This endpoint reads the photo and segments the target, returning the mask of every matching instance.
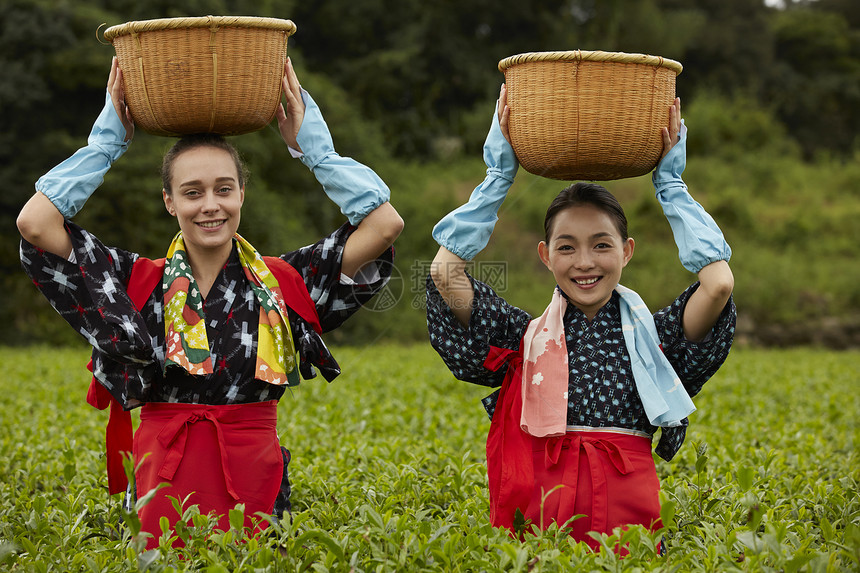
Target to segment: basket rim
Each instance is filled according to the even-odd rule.
[[[675,72],[676,75],[680,74],[683,68],[680,62],[666,58],[644,54],[619,52],[573,50],[574,51],[565,51],[529,52],[508,57],[500,61],[498,65],[499,71],[503,72],[507,69],[516,65],[530,62],[547,61],[587,61],[640,64],[666,68]]]
[[[178,29],[199,28],[210,28],[215,29],[224,27],[239,28],[254,28],[285,31],[288,36],[296,32],[296,26],[291,20],[263,17],[237,16],[209,16],[198,17],[163,18],[148,20],[132,21],[110,27],[105,30],[104,35],[105,40],[112,42],[116,37],[144,32]]]

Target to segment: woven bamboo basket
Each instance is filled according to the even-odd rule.
[[[270,18],[221,16],[172,18],[130,22],[105,29],[104,38],[113,44],[124,78],[125,97],[136,126],[152,134],[170,136],[206,132],[234,135],[255,131],[267,125],[275,115],[280,100],[288,38],[297,29],[292,21]]]
[[[508,104],[510,109],[509,128],[512,145],[520,163],[527,171],[540,176],[563,180],[612,180],[643,175],[656,167],[662,152],[661,128],[668,126],[670,107],[674,101],[676,76],[683,70],[680,63],[657,56],[598,51],[528,52],[499,61],[499,70],[505,74]]]

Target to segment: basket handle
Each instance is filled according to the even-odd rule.
[[[218,60],[216,40],[216,35],[220,27],[213,21],[210,27],[210,48],[212,56],[213,72],[212,76],[213,80],[212,91],[212,102],[211,107],[209,131],[213,132],[216,119],[216,112],[218,80]]]
[[[101,30],[108,25],[105,21],[97,27],[95,34],[97,40],[100,44],[105,45],[111,45],[111,42],[107,41],[104,37],[104,32]]]
[[[145,71],[143,61],[143,50],[140,41],[140,37],[138,32],[134,31],[131,34],[134,41],[134,45],[136,49],[136,54],[138,65],[138,72],[140,76],[142,89],[144,98],[149,115],[151,119],[161,131],[166,131],[160,123],[152,108],[151,102],[148,93]]]

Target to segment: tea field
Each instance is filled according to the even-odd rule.
[[[479,402],[488,390],[454,380],[429,345],[382,345],[333,348],[345,374],[329,385],[320,379],[305,382],[282,399],[279,408],[280,441],[292,450],[293,521],[273,525],[264,535],[249,539],[241,529],[212,533],[208,518],[196,513],[196,507],[182,508],[190,525],[181,533],[187,544],[183,550],[169,550],[166,538],[159,550],[138,556],[135,517],[123,513],[120,496],[107,496],[103,452],[105,414],[86,405],[86,349],[0,348],[0,570],[15,571],[356,571],[814,571],[860,571],[860,461],[856,449],[860,411],[860,352],[737,349],[697,399],[686,444],[672,463],[659,462],[665,529],[652,534],[636,527],[618,534],[630,553],[623,558],[610,549],[619,539],[604,536],[605,550],[595,553],[556,530],[526,535],[522,543],[489,526],[484,447],[489,422]],[[660,557],[655,549],[662,537],[668,550]]]

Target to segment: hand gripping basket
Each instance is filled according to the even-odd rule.
[[[499,62],[499,68],[505,75],[508,105],[510,109],[509,128],[512,145],[520,163],[528,171],[539,176],[564,180],[611,180],[643,175],[656,167],[662,152],[661,128],[669,125],[669,110],[675,98],[675,81],[683,66],[676,61],[648,55],[593,51],[526,53],[509,57]]]
[[[105,29],[104,38],[113,44],[124,78],[125,98],[137,127],[153,134],[170,136],[206,132],[234,135],[255,131],[267,125],[275,115],[280,99],[288,37],[297,29],[292,21],[270,18],[222,16],[172,18],[130,22]]]

